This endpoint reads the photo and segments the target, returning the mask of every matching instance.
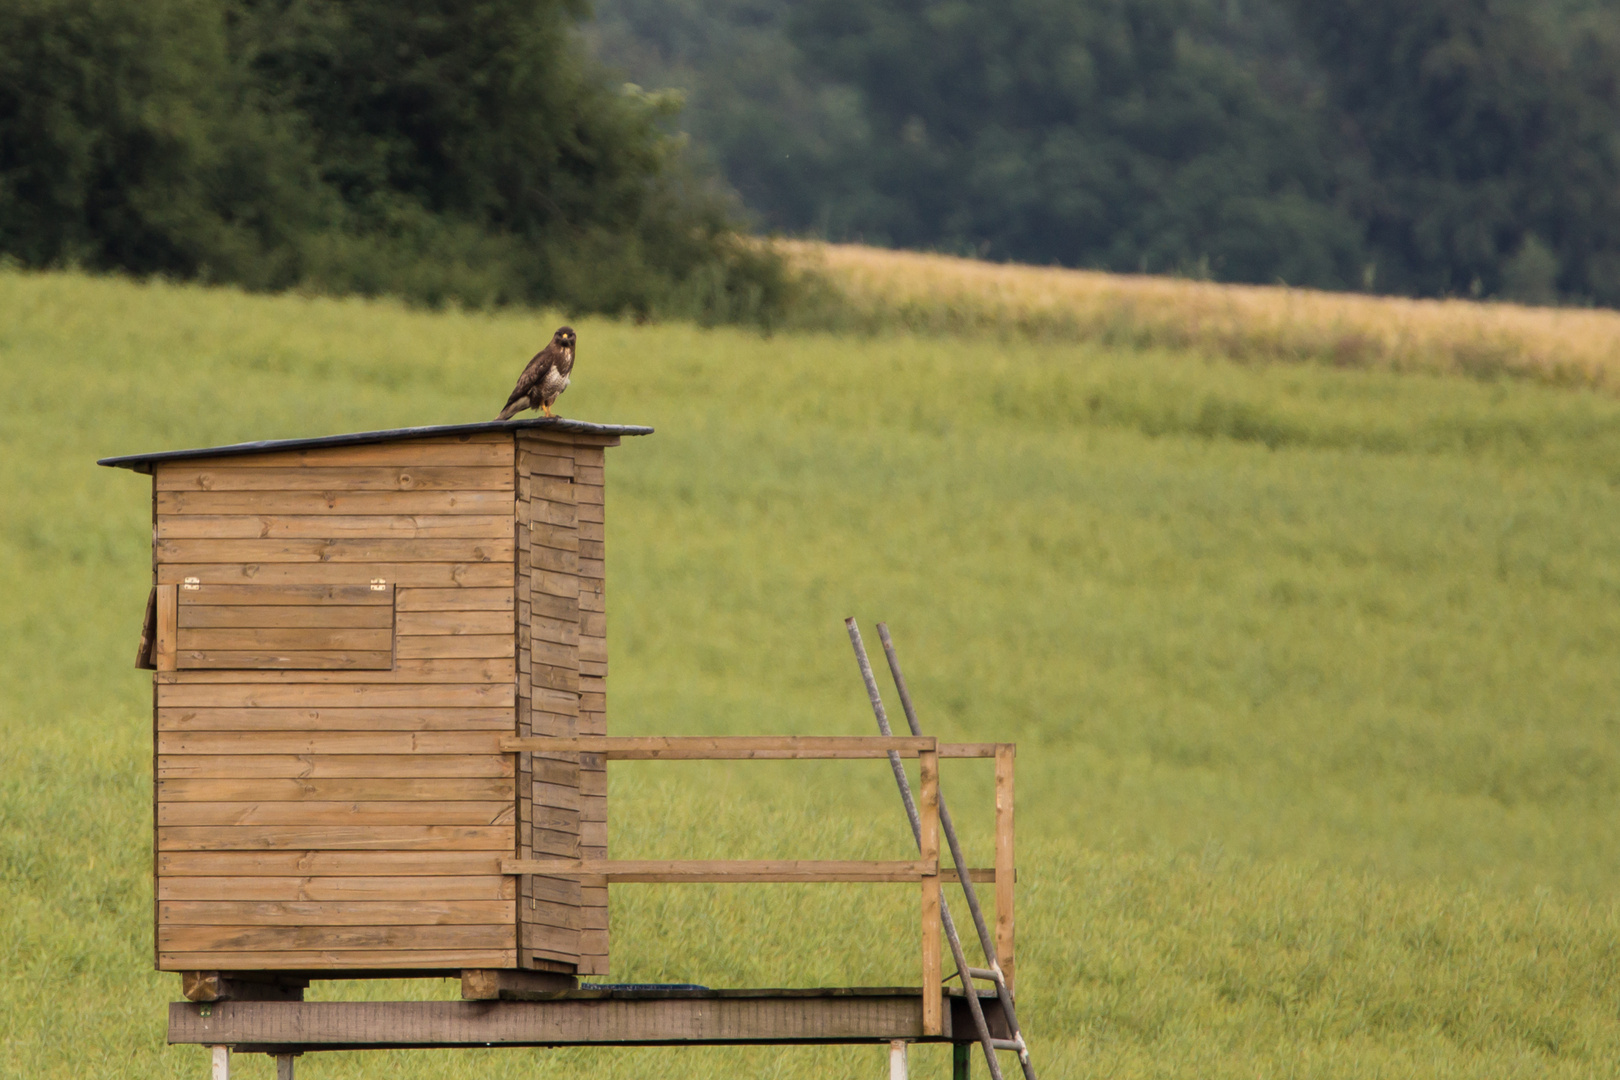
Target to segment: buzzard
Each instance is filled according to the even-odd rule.
[[[540,409],[546,417],[553,417],[551,407],[561,393],[568,387],[575,357],[576,333],[570,326],[563,326],[556,330],[550,342],[528,364],[520,376],[512,393],[497,419],[504,421],[525,410]]]

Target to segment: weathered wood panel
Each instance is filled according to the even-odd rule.
[[[393,901],[163,901],[159,903],[159,925],[165,927],[217,925],[228,926],[262,925],[281,926],[362,926],[495,925],[515,922],[513,901],[434,900]]]
[[[481,706],[511,708],[516,701],[514,684],[466,683],[327,684],[323,685],[295,684],[282,685],[266,682],[242,682],[223,685],[214,680],[183,683],[160,682],[157,688],[159,708],[214,707],[232,708],[275,707],[315,708],[375,707],[419,707],[427,709]]]
[[[500,683],[510,685],[515,678],[515,662],[508,659],[397,659],[391,670],[383,671],[332,671],[270,670],[238,671],[178,671],[158,679],[178,684],[238,684],[259,683],[309,687],[313,693],[317,683],[371,683],[398,682]]]
[[[158,522],[157,537],[163,540],[194,539],[483,539],[511,539],[512,521],[508,515],[467,514],[285,515],[260,513],[228,515],[163,515]]]
[[[158,827],[158,850],[195,851],[265,850],[451,850],[456,851],[511,850],[514,844],[514,828],[507,826],[433,826],[328,825],[322,826],[262,826]]]
[[[516,949],[437,949],[359,950],[332,948],[295,951],[255,948],[250,951],[158,951],[159,969],[165,971],[207,970],[212,969],[306,971],[324,970],[359,971],[397,970],[402,971],[442,971],[450,975],[468,967],[487,968],[514,967],[516,962]]]
[[[513,581],[511,562],[416,562],[359,564],[337,563],[184,563],[163,562],[157,568],[158,584],[180,584],[190,577],[202,584],[238,585],[243,584],[323,584],[356,585],[377,577],[396,586],[411,588],[511,588]]]
[[[490,491],[366,492],[316,491],[158,491],[155,498],[156,511],[160,517],[188,515],[244,515],[254,521],[265,515],[357,515],[389,517],[399,515],[504,515],[510,513],[513,495],[508,490]]]
[[[414,800],[328,801],[306,799],[293,801],[166,801],[158,805],[157,820],[161,826],[364,824],[513,825],[516,810],[510,799],[498,801],[430,801]]]
[[[303,781],[326,778],[359,778],[512,777],[513,769],[510,756],[405,754],[407,755],[159,755],[156,766],[159,780],[194,778],[219,778],[240,780],[288,778]]]
[[[296,731],[170,732],[160,731],[158,735],[159,754],[300,754],[500,754],[501,735],[494,732],[438,732]]]
[[[179,630],[233,628],[291,629],[307,627],[311,623],[308,606],[236,605],[205,606],[193,604],[182,604],[179,613]],[[382,606],[350,606],[328,605],[321,610],[320,625],[329,628],[367,628],[387,630],[393,626],[394,616],[390,609]]]
[[[516,897],[516,878],[505,876],[432,876],[317,877],[293,876],[278,877],[250,876],[194,877],[170,876],[158,881],[157,900],[256,901],[329,901],[488,900],[513,901]]]
[[[499,875],[503,856],[498,852],[464,851],[437,852],[365,851],[224,851],[220,852],[159,852],[156,860],[162,877],[227,877],[238,878],[306,876],[319,877],[382,877],[419,876],[425,878]]]
[[[514,658],[516,653],[514,636],[509,627],[505,635],[444,634],[399,637],[395,649],[395,656],[402,661],[439,658]]]
[[[703,1045],[856,1043],[972,1040],[972,1025],[953,997],[940,1035],[923,1035],[923,995],[917,989],[647,993],[576,991],[548,1001],[332,1002],[220,1002],[205,1009],[191,1002],[170,1005],[168,1038],[171,1043],[248,1045],[302,1049],[572,1045]],[[1010,1035],[996,1000],[981,999],[995,1037]]]
[[[380,492],[510,490],[514,484],[510,467],[410,466],[350,466],[326,468],[214,466],[198,467],[194,464],[172,463],[157,466],[154,475],[158,491],[251,491],[284,492],[310,491],[325,492],[358,491]]]
[[[517,631],[519,686],[519,732],[540,736],[571,732],[577,706],[569,693],[577,666],[577,587],[573,570],[572,446],[547,446],[519,438],[517,461],[519,540],[517,553],[519,612]],[[578,963],[579,918],[558,918],[558,912],[576,912],[580,894],[578,882],[526,877],[519,880],[520,962],[527,967]],[[519,851],[538,855],[576,852],[578,841],[578,809],[548,804],[535,796],[550,783],[569,784],[578,764],[543,761],[537,755],[521,754],[519,779],[520,811]],[[561,904],[546,904],[541,894],[560,895]]]
[[[517,882],[497,874],[498,858],[516,850],[514,761],[497,750],[498,737],[516,733],[515,448],[510,434],[491,437],[338,448],[164,465],[155,470],[155,557],[158,580],[211,601],[182,624],[180,653],[206,654],[214,669],[159,673],[156,725],[159,962],[165,968],[283,969],[418,969],[515,966]],[[242,671],[216,665],[308,659],[313,652],[389,659],[387,670]],[[314,626],[296,608],[319,589],[331,618]],[[536,898],[536,912],[560,922],[557,897]],[[387,612],[368,611],[376,585],[391,591]]]
[[[513,714],[511,708],[334,708],[312,709],[264,708],[159,708],[157,726],[159,731],[293,731],[320,730],[329,732],[354,731],[488,731],[510,732],[513,728]]]
[[[515,926],[510,924],[490,925],[338,926],[159,926],[160,948],[164,951],[204,951],[342,949],[358,950],[505,949],[515,944]]]
[[[510,776],[360,776],[309,778],[245,777],[220,770],[223,775],[201,778],[158,780],[159,802],[317,802],[382,801],[479,802],[511,799],[514,790]]]
[[[466,611],[514,611],[516,601],[511,587],[500,588],[400,588],[397,592],[397,609],[400,613],[415,612]]]

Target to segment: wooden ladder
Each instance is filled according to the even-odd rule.
[[[1016,1051],[1025,1080],[1038,1080],[1016,1016],[1013,997],[986,923],[942,791],[938,795],[938,818],[953,858],[982,949],[991,966],[987,969],[969,967],[949,909],[942,897],[940,901],[941,924],[951,949],[992,1080],[1004,1080],[995,1051]],[[889,721],[860,633],[853,617],[845,622],[879,728],[884,737],[893,737]],[[920,725],[886,625],[880,622],[877,627],[912,735],[922,737]],[[975,979],[992,983],[1013,1038],[995,1039],[984,1015],[974,983]],[[922,845],[922,824],[899,754],[891,751],[888,757],[920,852]],[[956,1057],[958,1075],[965,1077],[966,1057]],[[937,988],[924,987],[926,995]]]

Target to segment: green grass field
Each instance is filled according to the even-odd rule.
[[[1620,1069],[1620,400],[1524,383],[1220,362],[1189,354],[906,337],[778,336],[586,320],[566,415],[659,428],[609,453],[611,723],[615,733],[869,733],[873,727],[840,620],[892,625],[927,726],[945,737],[1020,743],[1020,1006],[1043,1077],[1597,1077]],[[92,465],[98,455],[490,417],[556,317],[416,312],[397,306],[0,272],[0,808],[0,1075],[24,1077],[203,1077],[202,1050],[164,1047],[164,1003],[178,996],[178,978],[150,971],[150,677],[130,666],[149,574],[148,481]],[[759,986],[915,982],[915,893],[904,886],[624,886],[613,892],[614,979]],[[909,837],[884,766],[877,763],[616,764],[612,779],[612,850],[620,857],[904,857]],[[304,1057],[301,1077],[880,1077],[883,1051],[836,1049],[419,1052]],[[975,864],[989,861],[988,768],[948,762],[944,779]],[[321,985],[319,996],[453,995],[450,983]],[[948,1076],[948,1051],[917,1049],[914,1076]],[[263,1057],[238,1059],[238,1076],[273,1076]]]

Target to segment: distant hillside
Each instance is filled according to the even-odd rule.
[[[874,0],[602,0],[586,33],[598,56],[647,88],[679,88],[687,101],[678,123],[764,226],[793,234],[1042,264],[1411,295],[1482,297],[1620,305],[1620,139],[1620,3],[1615,0],[1362,0],[1333,6],[1286,0],[973,0],[946,4]]]
[[[1338,366],[1493,375],[1503,374],[1620,390],[1620,311],[1583,308],[1539,308],[1507,303],[1374,297],[1284,287],[1219,284],[1183,279],[995,263],[937,255],[803,241],[780,241],[777,246],[795,265],[822,278],[836,295],[825,316],[832,324],[877,329],[895,327],[938,333],[1010,333],[1037,338],[1187,348],[1241,360],[1315,360]]]

